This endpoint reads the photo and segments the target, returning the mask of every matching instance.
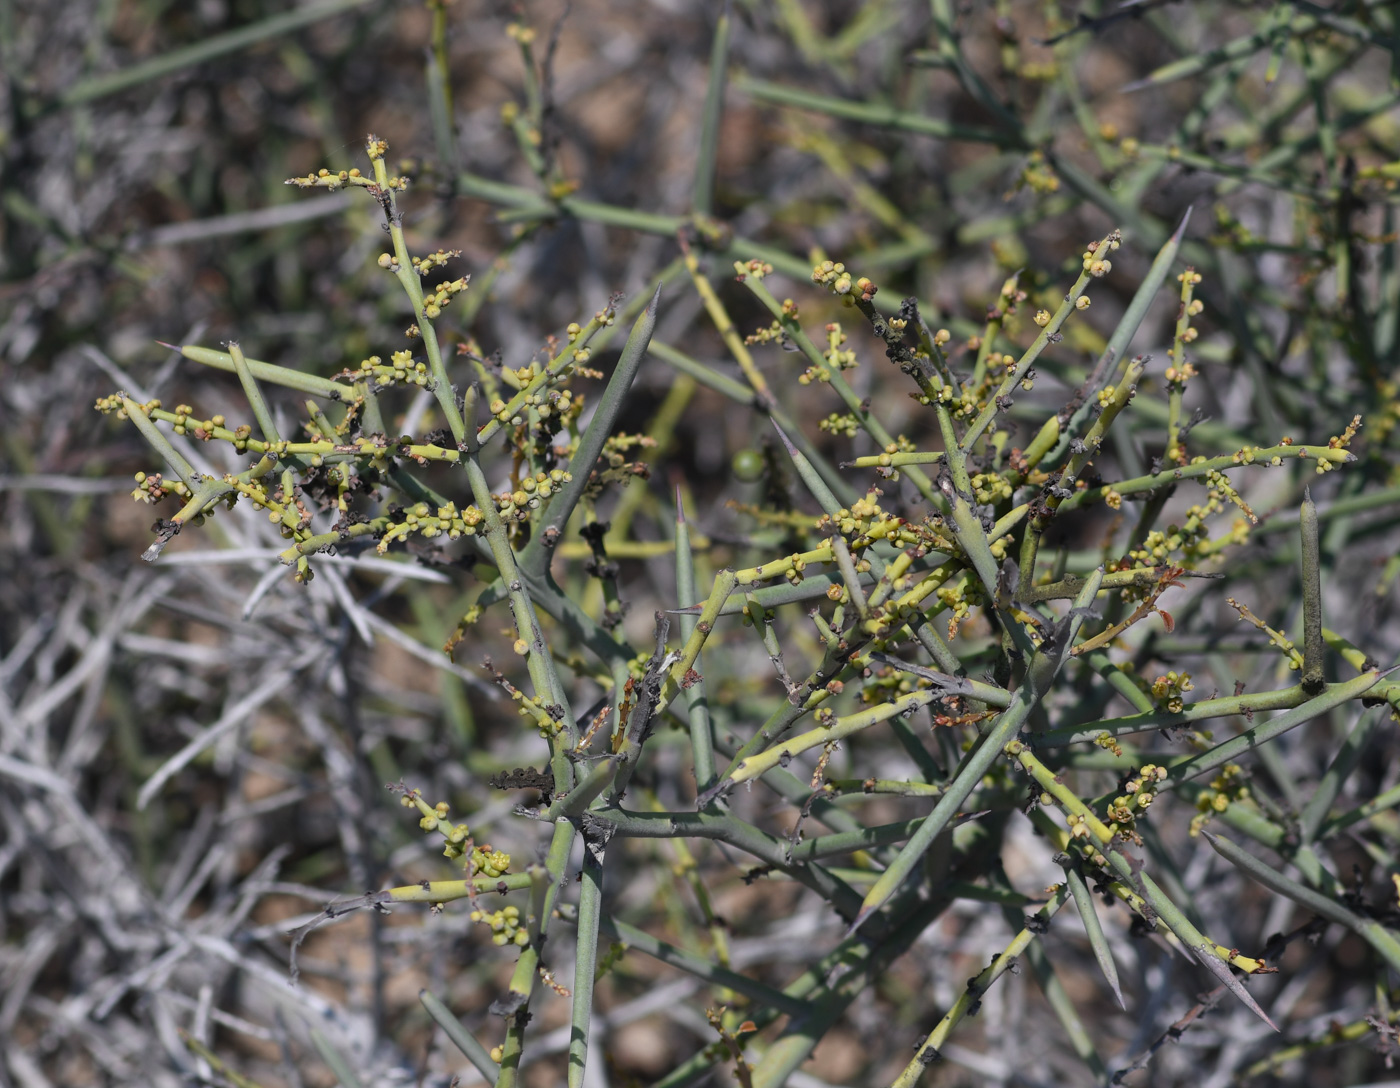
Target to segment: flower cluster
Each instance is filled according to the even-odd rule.
[[[406,539],[416,533],[429,540],[442,534],[453,540],[463,536],[475,535],[483,519],[482,511],[471,505],[459,511],[452,501],[434,510],[426,503],[420,503],[401,513],[402,520],[392,521],[380,538],[376,549],[381,555],[386,553],[394,541]]]
[[[1151,694],[1165,709],[1173,713],[1180,713],[1184,707],[1184,694],[1194,689],[1193,681],[1188,673],[1172,670],[1156,678],[1151,685]]]
[[[522,921],[519,908],[512,904],[491,913],[478,909],[472,911],[469,916],[471,921],[488,926],[492,931],[492,942],[499,947],[511,944],[522,947],[529,943],[528,931]]]
[[[882,493],[877,489],[872,489],[848,508],[839,509],[834,515],[825,515],[815,524],[817,535],[828,536],[834,531],[853,542],[865,537],[876,527],[881,527],[880,537],[889,538],[902,523],[901,519],[891,518],[881,507],[878,501]]]
[[[135,475],[136,487],[131,493],[136,501],[153,505],[173,492],[188,494],[188,490],[183,483],[177,480],[172,484],[166,482],[160,473],[137,472]]]
[[[1092,241],[1088,244],[1082,258],[1082,268],[1096,278],[1101,278],[1111,271],[1112,265],[1107,253],[1118,250],[1121,244],[1121,237],[1118,231],[1114,231],[1109,236],[1106,242]]]
[[[468,874],[496,878],[508,873],[511,862],[510,854],[495,849],[489,844],[473,844],[468,824],[463,823],[453,824],[446,818],[451,808],[446,801],[429,806],[418,789],[403,788],[400,804],[408,808],[417,808],[422,815],[418,825],[426,832],[439,834],[444,842],[443,855],[454,860],[470,853],[467,865]]]
[[[1039,195],[1048,195],[1059,191],[1060,179],[1047,162],[1043,152],[1037,150],[1031,152],[1012,192],[1026,188]]]
[[[1201,791],[1196,800],[1197,813],[1191,820],[1189,833],[1194,837],[1199,835],[1202,828],[1216,815],[1225,811],[1233,803],[1245,801],[1251,796],[1242,767],[1236,763],[1227,763],[1211,781],[1208,788]]]
[[[1126,780],[1121,787],[1123,792],[1109,803],[1106,814],[1109,829],[1116,835],[1140,843],[1140,837],[1136,829],[1136,821],[1151,805],[1158,791],[1158,786],[1167,779],[1167,769],[1162,765],[1148,764],[1140,768],[1138,774]]]
[[[816,285],[828,287],[834,295],[845,298],[857,298],[868,303],[873,299],[879,288],[865,276],[854,280],[843,263],[828,261],[815,265],[810,278]]]

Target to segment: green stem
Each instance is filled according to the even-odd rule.
[[[1319,529],[1317,510],[1311,499],[1310,491],[1306,491],[1300,513],[1302,602],[1304,637],[1304,659],[1301,686],[1310,695],[1317,695],[1325,688],[1324,665],[1325,645],[1323,637],[1323,625],[1321,579],[1321,566],[1318,535]]]
[[[571,1008],[571,1031],[568,1052],[568,1088],[582,1088],[587,1059],[596,967],[603,878],[604,841],[585,839],[580,882],[580,895],[577,911],[575,969]]]
[[[631,384],[646,354],[651,334],[656,322],[660,291],[659,285],[649,303],[635,323],[612,375],[590,423],[570,461],[569,470],[572,476],[550,499],[537,520],[537,531],[521,553],[521,565],[535,575],[540,575],[549,562],[548,540],[557,540],[566,527],[568,519],[584,491],[611,430],[621,410]]]
[[[1028,670],[1027,679],[1016,692],[1014,700],[964,761],[931,814],[867,894],[860,911],[851,927],[852,932],[891,898],[944,828],[949,824],[988,770],[1027,721],[1032,710],[1048,690],[1082,624],[1083,618],[1098,591],[1102,574],[1100,570],[1097,577],[1091,577],[1078,598],[1052,653],[1036,652]]]
[[[993,960],[991,964],[969,980],[945,1015],[919,1046],[915,1057],[892,1083],[892,1088],[914,1088],[929,1064],[923,1058],[930,1053],[936,1054],[946,1043],[952,1032],[963,1019],[975,1012],[982,999],[999,978],[1009,970],[1014,970],[1017,958],[1022,955],[1069,898],[1068,888],[1062,885],[1056,891],[1049,902],[1036,913],[1037,925],[1024,927]]]
[[[465,1027],[438,998],[425,988],[419,991],[419,1001],[449,1039],[489,1082],[494,1083],[499,1073],[499,1067],[485,1047]]]

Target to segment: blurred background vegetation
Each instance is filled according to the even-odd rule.
[[[726,272],[735,257],[772,260],[811,323],[833,307],[804,282],[814,259],[840,259],[966,342],[1015,271],[1034,302],[1063,295],[1086,241],[1121,226],[1126,242],[1089,315],[1043,371],[1067,393],[1083,376],[1163,240],[1191,207],[1184,259],[1203,273],[1194,436],[1226,453],[1247,442],[1324,441],[1361,413],[1360,462],[1318,482],[1329,624],[1386,666],[1396,661],[1400,274],[1395,212],[1400,156],[1400,17],[1392,3],[1142,3],[739,0],[712,195],[693,188],[716,5],[669,0],[514,3],[339,0],[293,6],[256,0],[0,0],[0,935],[0,1084],[177,1084],[210,1075],[180,1039],[186,1029],[259,1084],[326,1085],[334,1078],[287,1002],[285,933],[329,898],[444,874],[382,786],[402,778],[469,815],[474,832],[528,860],[538,843],[485,776],[539,759],[539,746],[476,666],[505,643],[493,614],[451,660],[440,651],[478,588],[463,571],[366,564],[295,588],[254,518],[183,534],[154,566],[140,562],[154,513],[130,500],[131,474],[156,467],[138,433],[91,410],[113,388],[235,415],[235,378],[197,367],[156,345],[242,343],[248,355],[326,376],[400,344],[405,317],[400,290],[373,263],[383,241],[378,206],[356,193],[302,194],[283,181],[319,168],[363,167],[364,134],[380,134],[415,185],[402,203],[416,250],[459,249],[474,287],[451,332],[462,351],[520,366],[620,290],[632,300],[691,243],[743,332],[770,320]],[[1386,987],[1371,984],[1357,940],[1335,932],[1289,950],[1266,1004],[1286,1030],[1280,1041],[1232,1006],[1192,1018],[1196,978],[1148,942],[1130,943],[1129,1010],[1111,1004],[1076,929],[1051,938],[1108,1066],[1138,1084],[1356,1084],[1386,1079],[1393,1039]],[[400,911],[330,926],[309,940],[295,1009],[359,1059],[366,1084],[474,1082],[416,1001],[425,985],[478,1026],[510,967],[460,915]],[[652,480],[618,499],[637,540],[670,540],[670,487],[681,486],[713,568],[745,562],[781,540],[741,508],[772,498],[729,470],[735,454],[764,450],[766,423],[653,357],[638,377],[624,427],[664,435]],[[1220,585],[1196,595],[1145,659],[1189,665],[1203,689],[1276,684],[1276,664],[1222,603],[1232,593],[1281,630],[1297,630],[1295,507],[1309,476],[1288,470],[1251,480],[1247,498],[1264,519]],[[834,1031],[793,1085],[882,1083],[1010,932],[1000,910],[964,903]],[[599,989],[605,1052],[596,1083],[648,1083],[715,1036],[681,1001],[697,984],[628,957]],[[1059,1024],[1032,982],[1007,977],[926,1084],[1076,1083]],[[733,963],[766,973],[808,960],[815,920],[711,851],[701,859],[731,932]],[[1197,860],[1179,874],[1217,929],[1253,946],[1307,917]],[[679,940],[699,927],[669,849],[647,847],[617,913]],[[1252,787],[1286,811],[1300,807],[1351,725],[1339,716],[1263,760]],[[1386,812],[1334,844],[1333,869],[1383,902],[1400,827]],[[851,379],[891,426],[926,445],[931,427],[863,329],[852,333],[863,364]],[[656,339],[736,374],[693,292],[680,283],[665,295]],[[647,645],[652,611],[674,601],[669,561],[621,558],[629,634]],[[810,439],[839,461],[853,449],[815,426],[835,405],[795,382],[803,364],[772,353],[761,364]],[[1395,786],[1393,729],[1375,726],[1346,788],[1353,805]],[[566,1031],[541,1043],[526,1083],[558,1084]],[[1134,347],[1162,353],[1176,315],[1167,291]],[[1161,449],[1148,432],[1113,449],[1119,468],[1142,473]],[[772,680],[736,655],[728,681],[742,694]],[[1050,879],[1029,856],[1011,878],[1030,895]],[[1106,519],[1056,544],[1095,551]],[[1186,1016],[1178,1045],[1153,1049]],[[543,1004],[541,1032],[566,1021]]]

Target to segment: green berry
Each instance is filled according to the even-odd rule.
[[[738,480],[748,483],[755,483],[763,477],[765,470],[765,459],[760,451],[753,449],[743,449],[734,455],[731,466],[732,472]]]

